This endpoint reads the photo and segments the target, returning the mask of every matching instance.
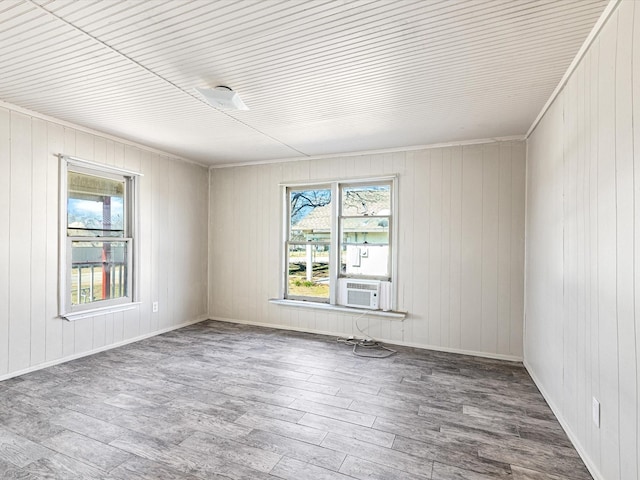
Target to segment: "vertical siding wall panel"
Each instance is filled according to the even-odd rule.
[[[446,347],[450,347],[450,332],[449,323],[451,316],[450,310],[451,286],[451,237],[453,220],[451,215],[452,197],[452,179],[451,175],[452,167],[452,149],[447,149],[442,152],[442,203],[441,208],[442,212],[441,247],[441,284],[440,307],[441,311],[439,316],[436,320],[440,334],[440,345]]]
[[[140,307],[140,317],[141,333],[145,334],[153,331],[152,322],[152,311],[151,304],[154,300],[151,295],[151,275],[152,269],[151,254],[152,248],[140,249],[138,253],[138,264],[136,268],[140,276],[138,297],[151,300],[143,303]],[[138,206],[140,218],[150,218],[151,214],[151,204],[152,192],[147,177],[150,173],[155,155],[148,152],[142,152],[141,159],[140,170],[146,172],[145,176],[140,178]],[[139,222],[139,229],[137,233],[140,245],[152,245],[149,224],[146,222]]]
[[[512,190],[511,145],[501,145],[499,154],[498,203],[498,238],[497,249],[498,253],[497,270],[497,279],[499,295],[497,299],[497,350],[502,351],[509,351],[511,338],[511,297],[510,293],[511,275],[511,233],[512,229],[511,200]]]
[[[10,277],[9,267],[10,249],[10,234],[8,228],[0,228],[0,375],[7,373],[9,369],[9,311]],[[10,134],[10,112],[6,109],[0,107],[0,225],[9,225],[10,219],[10,181],[11,177]]]
[[[590,163],[589,208],[591,221],[590,236],[590,256],[589,260],[591,273],[590,288],[590,303],[589,307],[592,319],[591,326],[591,341],[589,351],[592,359],[591,366],[592,377],[591,388],[591,395],[600,399],[600,356],[599,352],[600,330],[600,319],[598,313],[598,273],[597,263],[598,257],[597,253],[598,247],[598,177],[599,173],[598,156],[598,111],[599,77],[598,73],[600,56],[599,46],[600,42],[596,39],[587,57],[590,61],[589,79],[591,84],[590,93],[590,126],[589,133]],[[600,465],[601,460],[601,430],[592,425],[591,431],[595,465]]]
[[[525,362],[597,480],[634,480],[638,478],[640,461],[638,438],[640,430],[638,387],[640,366],[637,306],[640,300],[638,287],[640,235],[638,224],[640,181],[638,157],[640,106],[640,47],[640,10],[636,2],[623,0],[607,22],[564,88],[528,141],[527,245]],[[598,399],[601,406],[600,429],[591,420],[592,397]],[[554,332],[554,325],[559,325],[564,338],[560,344],[538,332]],[[558,316],[550,298],[561,298],[563,307]],[[563,159],[557,158],[551,152],[563,151]],[[557,211],[562,211],[562,218],[554,218]],[[554,255],[562,250],[562,260]],[[558,168],[563,168],[563,175],[557,175]]]
[[[447,324],[449,332],[449,340],[446,346],[457,349],[461,348],[461,293],[462,271],[462,184],[463,177],[462,172],[462,147],[453,147],[451,151],[451,204],[450,227],[451,232],[450,243],[451,254],[450,271],[450,302],[449,317],[441,320]]]
[[[600,400],[602,404],[602,473],[605,478],[619,478],[620,461],[619,456],[619,416],[618,403],[619,399],[618,366],[618,330],[616,296],[616,263],[617,259],[616,244],[616,155],[615,134],[616,130],[615,117],[615,70],[618,11],[611,19],[602,31],[600,38],[600,51],[598,101],[598,194],[598,286],[600,330],[600,381],[601,387]]]
[[[498,144],[485,147],[482,154],[482,212],[481,273],[481,314],[482,318],[481,327],[481,351],[497,351],[498,327],[498,276],[499,254],[498,248],[499,244],[499,207],[500,149]]]
[[[45,362],[46,350],[46,304],[44,300],[46,296],[46,246],[47,242],[46,231],[46,204],[43,200],[46,195],[47,169],[47,125],[45,121],[35,118],[32,122],[32,152],[33,156],[32,183],[33,196],[31,226],[31,278],[30,295],[31,305],[30,334],[31,340],[29,365]]]
[[[421,184],[415,174],[415,168],[416,152],[407,152],[406,160],[398,155],[395,159],[399,166],[395,170],[403,179],[399,192],[398,199],[401,211],[407,213],[398,215],[399,244],[398,249],[398,271],[407,273],[399,274],[398,285],[398,304],[411,311],[416,321],[420,322],[420,316],[426,316],[425,310],[418,311],[415,309],[414,296],[414,290],[425,283],[425,272],[412,267],[412,261],[417,242],[417,248],[421,248],[422,238],[415,242],[415,223],[421,221],[420,214],[416,215],[415,194],[416,186],[419,190]],[[419,322],[417,327],[415,321],[405,322],[405,336],[414,339],[419,335]],[[422,206],[418,206],[418,211],[422,213]]]
[[[524,270],[525,236],[525,204],[524,200],[526,193],[526,154],[524,142],[511,145],[511,217],[510,280],[510,289],[508,293],[511,305],[510,312],[510,345],[509,352],[513,355],[520,357],[523,355],[524,313]]]
[[[9,273],[10,282],[9,291],[9,370],[18,370],[27,368],[30,364],[31,298],[31,234],[30,230],[32,214],[32,165],[30,161],[32,148],[32,128],[29,116],[12,111],[11,118],[11,147],[10,198],[11,212],[9,222],[10,244]]]
[[[585,346],[587,317],[585,308],[586,300],[586,287],[587,271],[585,259],[586,255],[586,218],[588,213],[584,202],[586,182],[586,173],[585,123],[586,96],[585,83],[585,68],[583,63],[576,69],[576,146],[576,188],[575,194],[576,216],[576,316],[576,342],[575,393],[576,399],[586,395],[586,379],[584,366],[586,362],[586,354],[585,349],[579,346]],[[584,402],[575,402],[579,406],[575,410],[576,424],[581,431],[579,433],[584,435],[584,431],[590,412],[585,409]]]
[[[478,146],[463,147],[462,222],[462,274],[461,297],[461,348],[470,351],[481,351],[482,347],[482,277],[483,203],[483,169],[482,148]]]
[[[639,406],[637,397],[638,387],[636,373],[639,364],[636,359],[634,303],[634,262],[629,260],[634,258],[634,208],[633,121],[633,104],[629,100],[632,96],[632,62],[633,21],[635,4],[626,4],[621,7],[618,22],[615,95],[616,154],[617,272],[617,313],[619,354],[617,359],[620,382],[619,409],[619,458],[621,478],[638,478],[637,462],[628,462],[624,459],[637,457],[640,446],[638,442],[637,427]]]
[[[427,303],[426,308],[427,314],[427,336],[421,341],[428,341],[437,345],[447,345],[443,341],[441,328],[442,306],[443,276],[442,236],[444,227],[442,211],[444,201],[443,174],[443,151],[435,148],[430,154],[430,169],[428,183],[429,202],[427,215],[423,222],[428,232],[428,240],[427,244],[429,255],[424,267],[429,279],[429,286],[428,293],[425,299]],[[421,264],[419,257],[413,259],[416,263]],[[414,238],[422,238],[419,234]]]
[[[158,246],[160,239],[159,217],[156,206],[157,201],[154,201],[158,188],[157,181],[160,158],[159,154],[153,154],[148,170],[145,171],[145,176],[140,180],[142,193],[141,198],[141,218],[149,218],[150,222],[141,223],[140,227],[143,233],[146,229],[148,233],[147,248],[146,253],[148,257],[149,265],[148,273],[149,277],[148,293],[151,302],[159,301],[159,275]],[[151,312],[150,326],[151,332],[160,329],[159,312]],[[144,288],[142,292],[144,295]]]
[[[0,232],[0,378],[127,340],[165,328],[204,318],[207,312],[207,260],[208,190],[206,168],[176,160],[79,130],[3,108],[0,112],[0,221],[9,226]],[[124,313],[108,314],[71,322],[58,318],[59,167],[58,152],[101,163],[138,170],[146,175],[153,168],[162,172],[161,181],[154,184],[152,174],[143,178],[141,184],[140,276],[142,306]],[[160,300],[166,315],[164,323],[150,321],[152,284],[162,284],[166,294]],[[163,233],[156,245],[152,244],[151,231]],[[152,272],[153,258],[164,265]],[[173,188],[176,196],[170,198]]]
[[[525,358],[530,361],[534,370],[542,373],[547,380],[550,389],[559,389],[562,383],[562,370],[556,366],[562,364],[563,346],[562,301],[563,240],[562,219],[562,198],[563,152],[560,140],[563,129],[562,118],[562,104],[554,103],[545,116],[545,121],[538,126],[539,136],[550,140],[537,142],[537,138],[532,138],[528,146],[527,173],[527,251],[526,264],[527,278],[546,277],[546,282],[530,282],[527,288],[527,309],[525,321]],[[530,317],[536,318],[535,322],[529,321]],[[543,224],[545,229],[535,228]]]
[[[506,142],[389,153],[215,169],[210,170],[209,309],[210,317],[346,335],[359,335],[358,326],[374,338],[421,346],[517,357],[522,355],[524,199],[524,142]],[[398,230],[398,307],[410,313],[404,322],[378,318],[360,319],[356,325],[356,315],[278,306],[268,303],[268,299],[280,296],[282,251],[281,234],[282,211],[280,182],[309,181],[383,175],[398,174],[399,217],[395,219]]]
[[[565,404],[574,404],[576,392],[575,377],[575,349],[573,345],[576,335],[577,310],[576,312],[577,282],[576,261],[577,245],[576,234],[577,224],[576,185],[564,182],[563,197],[563,215],[564,219],[563,244],[563,254],[564,274],[562,315],[565,319],[563,334],[563,363],[568,366],[563,373],[563,382],[566,387],[564,399]],[[577,162],[577,136],[575,114],[577,103],[577,92],[576,83],[573,78],[567,85],[564,106],[564,130],[563,173],[564,178],[575,178]],[[575,415],[575,410],[571,410],[569,415]]]
[[[435,272],[438,267],[430,254],[437,244],[430,234],[436,228],[429,228],[428,220],[436,208],[430,194],[432,188],[415,188],[421,183],[425,183],[431,187],[433,183],[437,182],[432,175],[432,151],[414,152],[413,161],[413,199],[408,203],[404,202],[400,205],[412,205],[407,213],[412,220],[410,229],[405,228],[406,237],[404,242],[412,242],[412,250],[402,257],[408,266],[411,262],[424,267],[413,269],[413,281],[405,286],[405,293],[411,292],[411,304],[407,303],[409,309],[416,314],[415,322],[412,322],[413,329],[412,336],[418,342],[427,342],[436,332],[430,331],[430,320],[437,315],[433,304],[438,302],[437,295],[438,287]]]
[[[161,241],[158,245],[155,258],[155,261],[158,266],[158,290],[156,299],[153,301],[158,301],[159,305],[159,309],[156,314],[158,317],[159,327],[163,329],[170,325],[170,314],[171,302],[169,284],[169,280],[171,273],[172,254],[169,242]],[[155,231],[159,235],[163,235],[167,233],[167,229],[172,228],[171,221],[171,202],[173,192],[172,185],[172,174],[170,162],[164,156],[158,157],[157,171],[158,171],[156,191],[166,192],[154,204],[155,211],[154,220]]]
[[[632,111],[633,139],[632,143],[633,153],[634,203],[634,298],[635,359],[636,389],[635,395],[636,405],[636,473],[640,478],[640,456],[637,452],[640,448],[637,442],[640,442],[640,326],[639,322],[640,314],[640,46],[640,7],[634,4],[632,50]],[[633,463],[632,456],[628,463]],[[627,393],[632,396],[632,391]]]

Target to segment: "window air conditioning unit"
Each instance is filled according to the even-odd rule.
[[[348,280],[345,283],[346,295],[345,293],[346,306],[376,310],[379,309],[380,287],[380,281]]]

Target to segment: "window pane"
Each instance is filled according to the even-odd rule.
[[[99,236],[124,237],[124,203],[125,181],[101,177],[69,171],[68,175],[67,220],[67,235],[72,236]]]
[[[389,216],[391,213],[390,185],[381,185],[351,186],[342,188],[342,216]]]
[[[309,189],[305,190],[289,190],[290,214],[290,241],[314,241],[329,242],[331,230],[331,189]]]
[[[342,238],[342,243],[357,244],[389,244],[389,217],[352,217],[350,218],[345,218],[341,220]]]
[[[71,300],[72,305],[77,305],[118,298],[127,296],[128,287],[127,282],[127,242],[115,241],[100,241],[96,242],[72,241]]]
[[[343,245],[341,252],[341,275],[359,275],[381,277],[389,277],[388,265],[389,259],[389,247],[386,245]]]
[[[290,245],[288,248],[288,261],[287,292],[289,297],[310,297],[329,300],[329,245],[306,244],[308,245]]]

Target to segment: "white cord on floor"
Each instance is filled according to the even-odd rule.
[[[362,312],[355,320],[355,325],[357,329],[365,338],[363,339],[347,338],[341,337],[337,338],[337,343],[344,343],[349,345],[353,345],[352,353],[357,356],[371,358],[386,358],[398,352],[385,346],[380,342],[372,338],[368,337],[367,333],[360,328],[358,323],[360,319],[367,315],[368,312]],[[386,351],[386,353],[379,355],[368,355],[358,352],[358,347],[363,348],[377,348]]]

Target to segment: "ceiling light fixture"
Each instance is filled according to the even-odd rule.
[[[215,108],[229,110],[250,110],[241,99],[237,92],[226,86],[218,86],[214,88],[203,88],[195,87],[196,91],[202,96],[204,100]]]

